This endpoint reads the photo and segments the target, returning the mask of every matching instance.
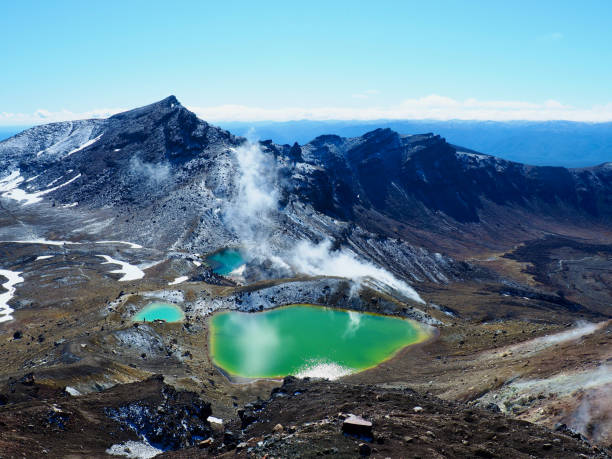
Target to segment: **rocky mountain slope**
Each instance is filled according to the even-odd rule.
[[[275,199],[265,211],[273,214],[274,224],[263,229],[279,252],[301,239],[316,241],[327,239],[338,245],[350,246],[352,250],[400,275],[415,279],[443,280],[467,274],[449,260],[428,251],[460,256],[484,250],[508,249],[527,237],[558,229],[561,220],[568,233],[589,222],[594,229],[609,225],[612,208],[612,164],[585,169],[574,169],[525,166],[450,145],[434,134],[403,136],[387,129],[378,129],[355,139],[323,135],[304,145],[276,145],[270,141],[255,142],[264,160],[270,160],[266,170],[259,170]],[[88,237],[102,231],[112,239],[126,238],[154,248],[190,248],[208,252],[226,245],[246,242],[235,219],[253,219],[246,209],[234,219],[228,217],[240,196],[241,163],[235,151],[248,142],[198,119],[172,96],[157,103],[100,120],[57,123],[32,128],[0,144],[0,156],[4,163],[0,187],[3,197],[12,199],[8,206],[32,205],[44,201],[58,207],[79,207],[79,215],[104,214],[104,218],[82,231]]]
[[[258,143],[263,152],[274,156],[272,179],[277,183],[281,197],[279,205],[289,211],[291,202],[306,202],[323,215],[377,228],[375,213],[402,226],[457,224],[504,225],[498,221],[487,221],[486,216],[499,209],[576,222],[585,220],[609,224],[612,207],[612,162],[585,169],[529,166],[504,160],[448,144],[443,138],[432,134],[404,136],[388,129],[378,129],[360,137],[346,138],[330,135],[321,136],[304,145],[277,145],[268,140]],[[0,143],[0,156],[3,160],[3,185],[7,188],[7,173],[19,171],[20,176],[13,179],[26,196],[41,193],[58,204],[69,205],[75,202],[93,208],[116,207],[130,211],[147,207],[152,220],[173,218],[176,211],[167,201],[179,194],[182,201],[180,220],[190,220],[195,206],[201,215],[217,208],[212,201],[231,199],[238,165],[230,152],[246,141],[199,119],[172,96],[157,103],[100,120],[75,121],[38,126]],[[401,228],[387,228],[389,235],[401,234]],[[19,200],[20,191],[7,195]]]

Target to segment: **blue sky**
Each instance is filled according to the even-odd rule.
[[[3,3],[0,7],[0,124],[27,124],[75,117],[102,116],[119,110],[143,105],[173,94],[200,115],[213,120],[253,119],[346,119],[399,118],[542,119],[612,120],[612,1],[565,2],[561,1],[421,1],[363,1],[290,2],[118,1],[24,1]]]

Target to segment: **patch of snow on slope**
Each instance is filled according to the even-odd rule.
[[[80,173],[69,180],[57,186],[45,190],[32,193],[27,192],[17,187],[24,181],[24,180],[19,171],[14,171],[7,177],[1,180],[0,181],[0,192],[2,192],[1,196],[10,199],[20,202],[24,202],[24,205],[28,205],[40,202],[43,196],[56,190],[66,186],[81,177]]]
[[[188,276],[181,276],[174,279],[174,280],[168,283],[168,285],[176,285],[185,282],[188,278]]]
[[[40,202],[43,199],[39,197],[34,193],[29,193],[19,188],[15,188],[2,194],[1,196],[7,198],[14,200],[24,205],[28,205]]]
[[[53,255],[45,255],[43,256],[39,256],[34,260],[36,261],[48,259],[53,257]]]
[[[69,241],[57,240],[35,239],[29,240],[12,240],[0,241],[0,243],[8,243],[31,244],[51,245],[55,246],[62,246],[66,244],[76,245],[80,245],[83,243]]]
[[[34,193],[37,197],[42,196],[68,185],[76,180],[81,177],[80,173],[76,175],[76,176],[61,184],[52,188]]]
[[[143,247],[144,246],[134,243],[125,241],[111,240],[103,240],[99,241],[96,241],[97,244],[123,244],[128,245],[131,247],[129,248],[138,249],[142,249]]]
[[[0,179],[0,192],[5,192],[10,191],[16,188],[24,180],[21,176],[19,171],[13,171],[9,176]]]
[[[38,174],[38,175],[32,177],[27,179],[28,180],[25,180],[26,183],[30,182],[34,180],[40,176],[42,174]],[[70,171],[72,170],[68,171],[68,172],[72,172]]]
[[[13,319],[11,313],[15,311],[7,304],[14,295],[16,288],[13,286],[24,281],[23,277],[20,276],[21,272],[12,271],[3,269],[0,269],[0,276],[7,278],[7,282],[3,283],[2,287],[8,291],[0,294],[0,322],[8,321]]]
[[[93,139],[89,140],[83,144],[67,153],[64,157],[67,157],[88,147],[96,142],[101,138],[103,134],[100,134],[100,135]]]
[[[118,281],[128,281],[137,280],[142,278],[146,275],[141,269],[127,262],[122,261],[114,259],[107,255],[96,255],[106,260],[107,261],[101,264],[116,264],[121,266],[122,268],[109,272],[119,274],[124,274]]]
[[[34,155],[37,157],[65,157],[67,153],[71,154],[85,147],[92,137],[98,123],[86,120],[73,122],[57,123],[50,125],[38,126],[29,130],[24,132],[20,139],[7,146],[24,151],[34,151],[35,148],[40,150]]]

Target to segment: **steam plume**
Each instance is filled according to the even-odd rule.
[[[247,142],[234,150],[239,172],[237,179],[235,196],[224,214],[225,221],[249,250],[248,257],[266,259],[272,262],[277,268],[290,270],[295,273],[344,277],[352,280],[358,288],[367,285],[378,290],[393,293],[398,293],[409,299],[419,302],[424,302],[413,288],[387,271],[371,263],[359,260],[356,254],[347,249],[332,250],[331,240],[324,240],[316,244],[306,240],[300,241],[287,250],[272,245],[272,236],[277,228],[275,219],[278,215],[277,171],[273,159],[262,152],[258,144],[253,142]]]
[[[158,184],[162,183],[168,179],[170,175],[170,166],[166,163],[152,163],[144,162],[139,158],[134,156],[130,159],[129,168],[130,173],[144,178],[150,181],[154,184]]]

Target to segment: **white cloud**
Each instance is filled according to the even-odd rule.
[[[435,94],[426,97],[406,99],[396,104],[386,106],[373,104],[363,107],[324,106],[311,108],[295,107],[272,108],[241,105],[224,105],[204,107],[192,106],[187,107],[203,119],[211,122],[226,121],[283,121],[307,119],[312,120],[368,120],[383,119],[494,120],[498,121],[521,120],[541,121],[552,120],[560,120],[594,122],[612,121],[612,102],[590,107],[578,107],[564,104],[556,100],[548,100],[541,102],[514,100],[482,100],[471,98],[461,100]],[[54,112],[41,109],[32,114],[0,112],[0,125],[16,125],[39,124],[57,121],[91,118],[104,118],[122,110],[117,109],[98,109],[82,113],[76,113],[65,110]],[[376,90],[363,91],[362,95],[375,95]]]
[[[73,112],[65,109],[55,112],[44,109],[39,109],[32,113],[22,113],[0,112],[0,125],[30,125],[43,124],[61,121],[98,118],[106,118],[125,110],[123,109],[96,109],[84,112]]]
[[[360,107],[341,107],[333,106],[310,108],[293,107],[277,108],[268,108],[237,105],[225,105],[210,107],[188,107],[203,119],[211,121],[283,121],[307,119],[314,120],[364,120],[385,119],[492,120],[502,121],[517,120],[543,121],[550,120],[560,120],[594,122],[612,121],[612,103],[588,107],[578,107],[567,105],[555,100],[547,100],[539,103],[519,100],[482,100],[471,98],[460,100],[433,94],[420,98],[406,99],[395,105]]]

